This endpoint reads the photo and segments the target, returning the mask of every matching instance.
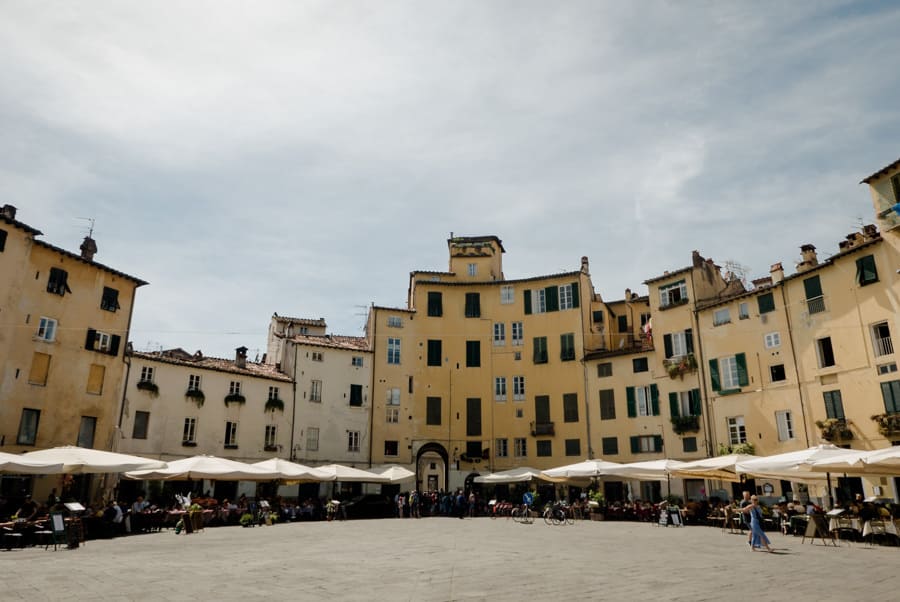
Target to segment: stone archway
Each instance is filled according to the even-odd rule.
[[[437,483],[437,489],[449,490],[449,454],[444,446],[436,442],[430,442],[421,446],[416,453],[415,476],[417,486],[420,491],[426,491],[430,488],[429,477],[442,477],[443,483]]]

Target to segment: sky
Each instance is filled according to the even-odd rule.
[[[874,220],[869,192],[859,181],[900,157],[900,4],[893,2],[568,1],[564,3],[478,0],[435,1],[85,2],[0,0],[0,202],[18,206],[18,219],[44,232],[43,240],[76,252],[93,218],[98,261],[151,283],[138,291],[130,337],[137,349],[181,348],[229,358],[241,344],[262,355],[271,314],[325,319],[333,334],[361,335],[369,305],[405,307],[410,270],[447,270],[447,237],[496,235],[504,242],[504,276],[511,279],[579,270],[582,255],[589,257],[595,290],[607,300],[623,299],[626,287],[645,295],[644,280],[689,265],[693,249],[719,263],[738,262],[750,279],[767,275],[771,263],[782,262],[791,274],[801,244],[813,243],[823,258],[834,253],[845,235]]]

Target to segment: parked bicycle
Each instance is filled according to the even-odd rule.
[[[530,505],[524,503],[516,507],[511,510],[511,516],[514,521],[526,524],[532,524],[534,520]]]
[[[569,507],[564,502],[558,501],[548,505],[545,509],[542,516],[546,524],[557,526],[567,524],[574,524],[574,515]]]

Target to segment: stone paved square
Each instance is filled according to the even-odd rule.
[[[254,528],[222,527],[186,536],[171,531],[89,542],[76,550],[32,548],[0,552],[3,587],[0,600],[322,600],[637,600],[745,600],[782,597],[820,600],[897,599],[899,548],[844,543],[835,548],[776,533],[769,534],[777,553],[750,552],[744,536],[709,527],[663,528],[643,522],[582,522],[572,526],[522,525],[507,519],[421,519],[296,523]]]

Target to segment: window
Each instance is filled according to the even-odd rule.
[[[575,360],[575,350],[574,333],[568,333],[560,335],[560,345],[561,343],[560,357],[562,361],[570,361]]]
[[[603,456],[607,456],[618,455],[618,441],[617,437],[604,437],[601,439],[602,451]]]
[[[772,382],[778,382],[786,380],[786,375],[785,366],[781,364],[770,366],[770,374]]]
[[[682,440],[683,447],[683,451],[686,453],[698,452],[697,441],[697,437],[684,437]]]
[[[892,188],[894,195],[894,199],[896,203],[900,203],[900,174],[895,174],[897,175],[892,176],[890,180]]]
[[[617,318],[617,331],[620,333],[628,333],[629,331],[628,320],[627,316],[623,315],[619,315]]]
[[[686,285],[686,281],[684,280],[659,288],[660,298],[660,306],[663,308],[670,306],[686,303],[688,299]]]
[[[709,360],[711,386],[714,391],[726,393],[736,391],[749,384],[745,354],[741,353],[735,355],[717,359]]]
[[[508,439],[504,438],[499,438],[495,440],[495,457],[508,457]]]
[[[23,408],[19,428],[16,441],[18,445],[35,445],[39,425],[40,415],[40,410],[35,409]]]
[[[523,418],[524,414],[523,410],[521,408],[517,408],[515,411],[515,417],[518,418]]]
[[[388,388],[386,391],[386,405],[400,406],[400,388]]]
[[[442,292],[434,292],[432,291],[427,293],[427,315],[430,317],[441,317],[443,312],[442,307]]]
[[[400,363],[401,340],[398,338],[387,338],[387,363],[393,365],[399,365]]]
[[[196,437],[197,417],[186,417],[184,421],[182,444],[190,444],[188,445],[196,444]]]
[[[322,402],[322,380],[311,380],[310,399],[311,402]]]
[[[600,414],[601,420],[613,420],[616,418],[614,394],[614,389],[608,389],[606,390],[600,390],[599,394],[600,400]]]
[[[525,376],[513,376],[513,399],[516,401],[521,401],[525,399]]]
[[[872,336],[874,353],[876,357],[893,354],[894,350],[892,344],[889,326],[887,322],[882,322],[871,326],[871,332]]]
[[[360,431],[347,431],[348,440],[348,452],[360,452]]]
[[[395,424],[399,423],[400,409],[394,406],[388,406],[386,409],[386,423],[391,424]]]
[[[527,440],[524,438],[514,438],[514,453],[515,457],[520,458],[527,457]]]
[[[552,456],[552,440],[537,440],[536,443],[536,455],[539,457],[547,457]]]
[[[889,362],[891,363],[882,364],[877,366],[877,373],[880,375],[884,375],[896,372],[898,371],[896,362]]]
[[[40,317],[39,327],[36,336],[37,338],[47,342],[51,342],[54,341],[57,327],[57,320],[45,317]]]
[[[480,293],[465,293],[465,318],[478,318],[481,316],[480,307]]]
[[[653,384],[649,386],[639,387],[626,387],[626,399],[628,407],[628,417],[659,416],[659,411],[658,390],[657,385]]]
[[[645,436],[631,436],[631,453],[656,453],[662,451],[662,437],[659,435],[649,435]]]
[[[761,295],[757,297],[758,308],[760,315],[771,312],[775,310],[774,295],[773,293],[766,293],[768,294]]]
[[[861,286],[865,286],[873,283],[878,282],[878,278],[874,255],[867,255],[856,260],[856,281]]]
[[[140,378],[140,382],[153,382],[154,378],[155,369],[151,366],[142,366]]]
[[[641,358],[635,358],[632,360],[634,373],[647,372],[649,369],[648,360],[645,356]]]
[[[672,418],[682,416],[688,417],[701,415],[700,389],[694,389],[689,391],[673,392],[669,393],[670,411]]]
[[[779,411],[775,413],[778,436],[779,441],[786,441],[794,439],[793,421],[791,411]]]
[[[363,367],[364,363],[363,357],[361,356],[352,356],[351,359],[351,365],[354,367]]]
[[[472,277],[476,276],[477,272],[477,264],[473,263],[468,263],[467,266],[467,272],[468,276]]]
[[[601,324],[604,323],[604,312],[601,310],[597,310],[592,312],[592,321],[597,324]]]
[[[692,329],[663,335],[664,349],[666,359],[685,356],[693,352],[693,347]]]
[[[467,441],[465,455],[469,457],[470,459],[475,458],[482,458],[482,447],[480,441]]]
[[[427,397],[426,402],[426,425],[440,425],[442,422],[442,403],[440,397]]]
[[[427,366],[441,366],[442,360],[442,340],[430,340],[427,341]]]
[[[507,397],[507,384],[506,377],[495,377],[494,397],[495,401],[506,401]]]
[[[545,289],[543,289],[536,292],[535,304],[535,313],[546,313],[547,309],[547,293]]]
[[[523,345],[523,322],[511,322],[511,344],[514,346],[519,346]]]
[[[501,322],[493,323],[493,342],[494,346],[501,346],[505,345],[505,324]]]
[[[809,314],[824,312],[826,308],[825,304],[819,275],[803,280],[807,305],[807,309]]]
[[[114,312],[120,309],[118,298],[119,290],[108,287],[103,288],[100,307],[103,310]]]
[[[319,447],[319,427],[307,427],[306,432],[306,451],[318,451]]]
[[[399,442],[395,440],[384,440],[384,456],[399,456]]]
[[[835,390],[833,391],[827,391],[823,392],[823,396],[826,414],[826,418],[844,419],[845,417],[842,401],[842,396],[840,390]]]
[[[513,285],[503,285],[500,289],[500,304],[514,304],[514,299],[515,293]]]
[[[480,436],[482,433],[481,418],[481,402],[480,398],[466,398],[466,436]]]
[[[533,359],[535,364],[543,364],[548,362],[547,341],[547,337],[534,337],[533,342],[534,342]]]
[[[781,345],[780,337],[780,333],[776,332],[764,334],[764,342],[766,348],[775,348]]]
[[[264,434],[264,449],[267,451],[271,451],[277,449],[277,429],[276,425],[265,425]]]
[[[564,443],[565,447],[565,456],[581,456],[580,443],[580,439],[566,439]]]
[[[350,394],[349,405],[352,407],[362,407],[363,403],[363,386],[359,384],[350,384]]]
[[[816,345],[819,367],[820,368],[830,367],[835,365],[835,358],[830,337],[826,337],[816,340]]]
[[[480,367],[480,341],[466,341],[466,367]]]
[[[90,394],[98,395],[102,394],[105,375],[105,366],[96,364],[92,364],[89,369],[88,380],[86,388],[86,392]]]
[[[132,435],[132,439],[147,439],[148,433],[150,413],[145,411],[135,411]]]
[[[900,380],[896,381],[882,382],[881,387],[885,409],[888,414],[900,413]]]
[[[230,381],[229,388],[229,395],[240,395],[241,393],[242,385],[241,381]]]
[[[729,308],[726,307],[715,311],[713,319],[713,325],[717,326],[729,323],[731,322],[730,313]]]
[[[227,449],[235,449],[238,447],[237,442],[237,433],[238,423],[233,421],[226,421],[225,429],[224,446]]]
[[[311,355],[311,360],[314,361],[319,362],[323,362],[324,360],[324,356],[323,352],[312,352]]]
[[[92,350],[113,355],[117,355],[120,341],[120,336],[110,334],[92,329],[88,329],[86,338],[85,347],[88,350]]]
[[[3,252],[5,249],[5,245],[7,238],[8,234],[6,230],[4,230],[0,229],[0,252]]]
[[[729,436],[729,445],[739,445],[747,442],[744,420],[744,416],[728,417],[727,420],[727,424]]]
[[[577,393],[567,393],[563,395],[564,422],[579,422],[578,402]]]
[[[739,320],[747,319],[750,317],[749,312],[749,305],[746,301],[739,304]]]
[[[189,377],[188,391],[195,391],[200,390],[201,384],[201,375],[190,374]]]
[[[559,287],[559,309],[561,310],[570,309],[574,307],[573,287],[570,283],[569,285],[563,285]]]
[[[398,316],[388,316],[387,321],[387,326],[393,328],[403,328],[402,318]]]
[[[597,367],[598,378],[610,377],[613,375],[612,364],[611,362],[606,362],[602,363],[599,363]]]
[[[29,374],[28,382],[35,385],[46,386],[49,372],[49,368],[51,357],[49,354],[34,352],[31,367]]]
[[[47,292],[63,296],[67,293],[71,293],[72,292],[67,283],[67,279],[68,275],[66,271],[58,268],[51,267],[47,287]]]

